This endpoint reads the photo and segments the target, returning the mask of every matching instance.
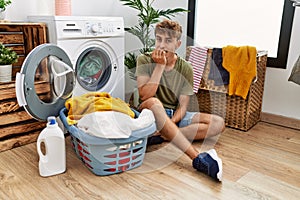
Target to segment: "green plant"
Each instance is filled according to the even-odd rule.
[[[0,44],[0,65],[7,65],[12,64],[16,62],[17,62],[18,58],[18,56],[16,52],[9,48],[4,46],[3,44]]]
[[[0,8],[1,10],[5,10],[7,6],[11,4],[12,3],[11,0],[0,0]]]
[[[119,0],[125,4],[122,4],[132,8],[138,11],[138,24],[135,26],[129,28],[125,28],[126,31],[136,36],[142,44],[144,46],[138,51],[141,53],[149,52],[152,51],[155,43],[155,40],[151,37],[153,26],[155,23],[159,22],[160,18],[163,17],[170,19],[172,17],[181,12],[185,12],[189,11],[182,8],[178,8],[161,10],[152,8],[152,5],[155,0]],[[137,54],[130,52],[125,55],[125,65],[130,69],[135,68],[136,64],[136,60]]]

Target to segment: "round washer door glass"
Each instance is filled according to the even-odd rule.
[[[112,67],[111,60],[109,56],[106,51],[98,47],[90,47],[83,51],[80,55],[76,63],[76,66],[75,71],[78,83],[85,89],[89,91],[97,91],[106,85],[111,75]]]

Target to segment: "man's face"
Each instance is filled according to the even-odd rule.
[[[156,33],[156,37],[155,48],[157,49],[167,51],[165,52],[175,53],[175,52],[180,45],[181,43],[181,41],[174,37],[172,37],[167,33]]]

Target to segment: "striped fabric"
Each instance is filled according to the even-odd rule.
[[[200,83],[206,62],[207,58],[207,54],[208,48],[203,47],[199,47],[193,46],[191,49],[191,51],[188,62],[189,61],[192,65],[193,69],[193,79],[194,77],[193,89],[194,93],[197,93],[199,88]]]

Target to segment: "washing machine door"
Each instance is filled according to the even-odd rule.
[[[110,78],[112,70],[112,62],[109,56],[105,50],[98,47],[90,47],[81,52],[76,62],[75,71],[77,79],[77,81],[85,90],[90,91],[98,91],[103,87],[106,85]]]
[[[41,121],[46,121],[48,116],[58,116],[60,111],[64,106],[65,101],[72,95],[72,92],[75,85],[75,76],[70,59],[64,51],[56,45],[50,44],[42,44],[33,49],[28,55],[23,63],[20,73],[17,73],[16,78],[16,96],[19,105],[24,107],[27,112],[34,118]]]

